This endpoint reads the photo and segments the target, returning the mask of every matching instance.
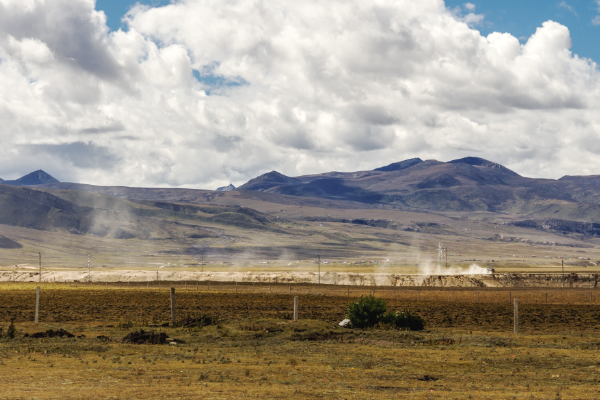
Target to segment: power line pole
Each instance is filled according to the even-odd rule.
[[[318,283],[320,286],[320,263],[321,265],[320,255],[318,255]]]

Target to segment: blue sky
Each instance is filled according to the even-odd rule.
[[[474,12],[485,16],[482,25],[474,27],[484,35],[497,31],[510,33],[522,41],[530,37],[543,22],[551,20],[561,23],[569,28],[573,44],[572,51],[582,57],[591,58],[598,62],[600,61],[600,25],[595,25],[591,22],[598,14],[599,4],[593,0],[506,0],[502,1],[492,0],[470,1],[475,7]],[[463,15],[468,12],[465,1],[446,0],[446,6],[452,9],[460,6]]]
[[[599,4],[594,0],[506,0],[502,1],[492,0],[470,0],[469,3],[475,6],[475,10],[469,11],[464,0],[446,0],[446,6],[452,9],[459,8],[461,13],[465,15],[470,12],[484,15],[483,23],[475,27],[484,35],[497,31],[510,33],[523,41],[530,37],[543,22],[551,20],[561,23],[569,28],[573,43],[572,51],[580,56],[594,59],[596,63],[600,61],[600,25],[595,25],[591,22],[598,14]],[[118,30],[121,25],[121,18],[136,1],[111,0],[97,0],[96,9],[104,11],[107,16],[109,27],[113,30]],[[152,6],[159,6],[169,4],[170,0],[146,0],[138,2]]]

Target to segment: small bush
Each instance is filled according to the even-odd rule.
[[[381,298],[376,298],[371,295],[366,296],[362,296],[355,302],[350,303],[347,310],[347,316],[350,320],[353,327],[358,328],[366,328],[374,326],[380,321],[387,309],[387,304]]]
[[[398,329],[407,329],[415,331],[423,330],[425,323],[424,319],[418,315],[414,315],[407,311],[401,312],[387,312],[387,305],[384,300],[371,295],[367,296],[362,296],[355,302],[350,303],[347,310],[347,317],[350,321],[353,328],[367,328],[379,325],[379,324]]]
[[[425,322],[423,318],[417,315],[409,314],[411,313],[407,311],[401,312],[397,311],[395,312],[389,312],[383,315],[381,322],[385,324],[389,325],[395,328],[400,329],[406,328],[412,331],[419,331],[424,329]]]

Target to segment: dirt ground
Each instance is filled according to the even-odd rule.
[[[522,331],[547,332],[574,330],[589,332],[600,331],[600,293],[581,289],[523,289],[510,291],[493,289],[467,290],[446,290],[434,288],[411,289],[372,288],[306,285],[235,285],[214,284],[210,287],[192,284],[164,283],[159,287],[121,283],[110,286],[82,284],[52,285],[41,286],[40,321],[51,323],[99,322],[112,324],[130,322],[137,324],[170,322],[170,287],[176,287],[176,310],[180,317],[206,314],[223,321],[263,318],[290,319],[292,315],[293,296],[299,296],[299,313],[302,318],[334,322],[343,320],[348,302],[364,294],[372,294],[387,299],[390,310],[410,310],[423,316],[431,327],[447,328],[454,327],[492,331],[507,331],[513,326],[513,298],[519,298],[520,325]],[[19,322],[32,321],[34,317],[35,299],[35,285],[4,284],[0,296],[0,321],[10,321],[13,317]],[[596,304],[590,304],[590,294],[594,302],[594,294]],[[546,292],[549,304],[545,304]]]
[[[190,316],[210,315],[215,323],[197,327],[163,327],[170,319],[169,283],[159,288],[128,287],[122,282],[121,286],[41,285],[40,322],[34,325],[35,284],[3,284],[0,288],[0,326],[4,332],[0,344],[0,375],[2,379],[0,398],[58,398],[62,399],[97,398],[295,398],[379,399],[400,398],[429,399],[567,399],[600,397],[598,321],[600,305],[582,304],[589,291],[570,289],[549,291],[553,304],[520,302],[520,335],[513,335],[513,308],[508,299],[545,297],[545,291],[461,290],[407,290],[401,292],[379,289],[392,311],[408,309],[426,318],[426,331],[414,332],[391,330],[354,330],[337,327],[349,302],[362,293],[358,289],[348,297],[347,288],[304,288],[285,285],[271,285],[271,293],[257,292],[255,285],[208,288],[180,285],[175,288],[177,320]],[[166,344],[137,344],[123,343],[121,338],[140,330],[167,334]],[[75,336],[31,338],[23,336],[63,329]],[[290,322],[293,297],[299,295],[300,321]],[[15,317],[15,339],[6,338],[9,322]]]

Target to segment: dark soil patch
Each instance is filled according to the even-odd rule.
[[[130,333],[122,339],[122,342],[136,344],[165,344],[168,337],[166,333],[162,332],[158,334],[154,332],[146,332],[142,330],[138,332],[134,332]]]
[[[60,329],[55,331],[51,329],[44,332],[38,332],[30,335],[25,333],[24,337],[39,338],[47,338],[62,337],[66,337],[71,338],[76,336],[63,329]]]

